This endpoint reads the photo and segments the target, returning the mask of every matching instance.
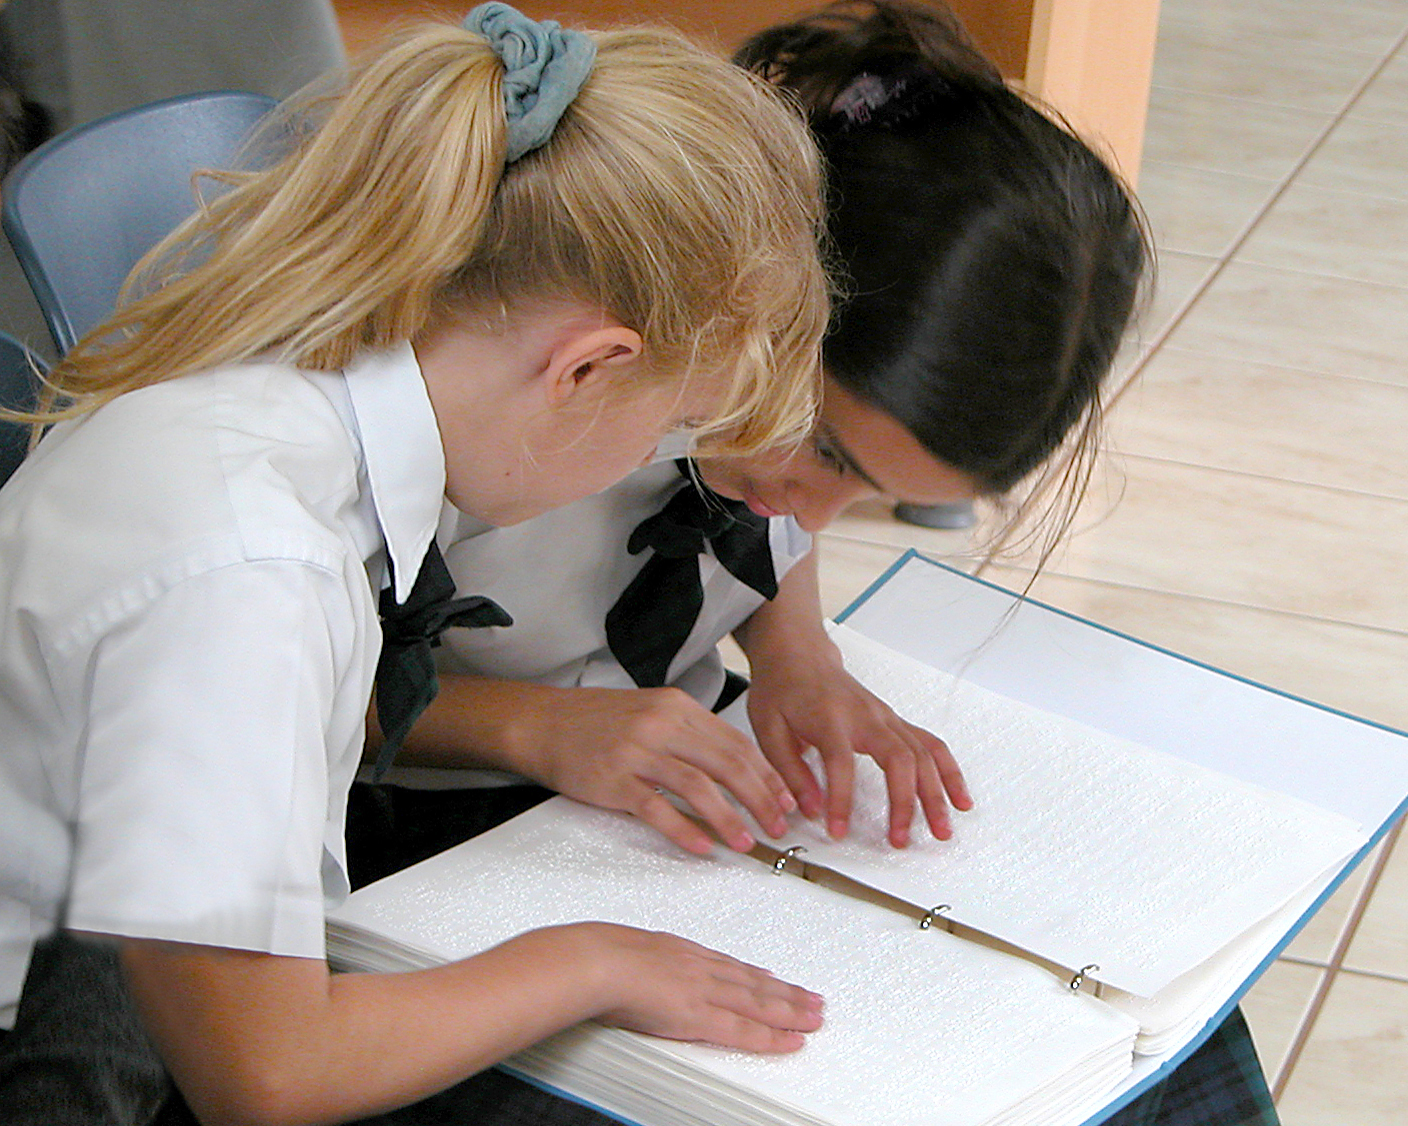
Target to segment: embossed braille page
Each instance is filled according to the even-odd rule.
[[[824,994],[827,1024],[795,1056],[761,1057],[604,1030],[569,1034],[510,1061],[539,1077],[625,1111],[620,1099],[662,1100],[669,1112],[651,1122],[835,1123],[839,1126],[969,1126],[1006,1121],[1004,1107],[1059,1098],[1079,1108],[1111,1089],[1128,1069],[1137,1023],[1086,995],[1073,994],[1048,972],[934,930],[922,931],[904,916],[836,894],[722,850],[706,860],[686,855],[636,821],[557,798],[456,849],[365,889],[332,915],[335,922],[387,937],[440,962],[466,956],[536,926],[595,919],[669,931],[759,965]]]
[[[1275,911],[1362,845],[1366,836],[1345,818],[1031,707],[929,668],[842,627],[833,627],[850,671],[907,719],[943,736],[966,773],[977,807],[954,817],[953,839],[936,842],[916,820],[914,845],[899,851],[885,843],[887,807],[883,776],[870,760],[859,759],[854,824],[849,840],[831,843],[818,827],[800,821],[786,843],[804,844],[808,857],[921,906],[949,903],[953,917],[1070,967],[1099,963],[1101,980],[1144,997],[1152,995]]]

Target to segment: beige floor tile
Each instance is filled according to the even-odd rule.
[[[1109,445],[1124,453],[1408,500],[1408,386],[1308,373],[1247,361],[1183,351],[1165,346],[1146,362],[1138,378],[1120,397],[1108,418]]]
[[[1298,183],[1400,199],[1408,198],[1408,128],[1355,117],[1347,117],[1336,125],[1298,175]]]
[[[1390,858],[1346,956],[1345,964],[1348,968],[1388,975],[1408,980],[1408,837],[1401,837]]]
[[[1146,278],[1146,288],[1136,315],[1130,324],[1105,380],[1106,396],[1112,396],[1132,378],[1161,343],[1161,339],[1207,281],[1219,263],[1215,257],[1160,249],[1154,264]]]
[[[1136,325],[1126,335],[1117,353],[1105,380],[1106,396],[1113,397],[1123,387],[1136,377],[1142,365],[1155,350],[1152,346],[1142,335],[1142,330]]]
[[[1377,121],[1408,129],[1408,53],[1401,48],[1372,81],[1346,115],[1352,118]]]
[[[1269,968],[1242,1000],[1241,1004],[1268,1082],[1274,1077],[1294,1037],[1323,971],[1298,964],[1278,961]]]
[[[1243,0],[1165,0],[1161,7],[1161,27],[1175,20],[1195,24],[1234,39],[1254,34],[1297,41],[1331,44],[1347,49],[1379,53],[1388,51],[1408,27],[1408,16],[1399,0],[1356,0],[1352,4],[1339,0],[1258,0],[1254,4]]]
[[[1286,692],[1373,721],[1408,730],[1408,695],[1401,690],[1402,670],[1408,667],[1408,636],[1154,591],[1046,573],[1039,578],[1031,593],[1037,599],[1174,652]],[[1016,591],[1030,579],[1028,571],[1001,566],[985,568],[982,576]],[[1328,954],[1328,946],[1298,949],[1300,956],[1319,958]]]
[[[1396,286],[1408,286],[1408,199],[1395,199],[1317,187],[1297,182],[1270,208],[1237,252],[1237,261]]]
[[[1100,481],[1090,494],[1071,538],[1050,566],[1057,573],[1326,619],[1376,629],[1408,632],[1408,601],[1402,597],[1402,577],[1408,552],[1408,503],[1146,459],[1108,459]]]
[[[1232,261],[1218,274],[1166,341],[1171,347],[1334,375],[1346,375],[1408,386],[1408,289],[1323,276],[1302,274]]]
[[[981,554],[980,544],[989,536],[996,522],[987,508],[980,506],[980,524],[976,529],[953,531],[928,529],[896,521],[892,514],[893,505],[887,501],[871,500],[854,504],[827,528],[826,538],[867,542],[902,550],[913,546],[934,558],[961,565],[960,560],[976,560]]]
[[[1288,946],[1284,954],[1286,958],[1324,966],[1330,963],[1336,944],[1340,940],[1349,917],[1363,890],[1368,871],[1373,863],[1375,852],[1358,865]]]
[[[1408,984],[1341,972],[1332,986],[1326,1002],[1277,1108],[1284,1126],[1401,1126],[1408,1118],[1408,1070],[1404,1046],[1408,1039]]]
[[[1152,81],[1154,85],[1193,92],[1239,98],[1328,113],[1342,112],[1357,86],[1372,72],[1382,55],[1349,50],[1320,40],[1290,40],[1275,36],[1251,35],[1229,36],[1224,29],[1169,17],[1160,23]]]
[[[845,538],[825,533],[819,537],[819,575],[823,613],[829,619],[833,618],[871,585],[900,555],[903,549]]]
[[[1329,114],[1155,87],[1151,92],[1143,158],[1148,160],[1277,180],[1287,176],[1333,119]]]
[[[1218,257],[1226,253],[1234,240],[1249,224],[1278,187],[1275,180],[1255,178],[1146,160],[1141,166],[1138,195],[1148,217],[1156,246],[1163,250]]]
[[[1156,258],[1152,275],[1152,286],[1129,334],[1136,340],[1145,344],[1153,343],[1169,326],[1174,317],[1180,314],[1218,265],[1217,257],[1161,249],[1156,251]]]

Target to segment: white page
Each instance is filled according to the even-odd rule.
[[[806,846],[808,858],[921,906],[950,903],[952,917],[1069,967],[1099,964],[1098,979],[1141,996],[1152,996],[1292,899],[1361,846],[1366,838],[1357,825],[1340,816],[1109,735],[966,683],[907,658],[842,626],[832,629],[850,671],[909,720],[944,736],[975,792],[976,810],[956,816],[953,840],[939,843],[917,825],[914,845],[898,851],[885,844],[887,805],[882,775],[868,760],[859,760],[853,831],[846,842],[830,842],[816,826],[799,823],[785,841]]]
[[[334,928],[349,924],[454,960],[533,927],[592,918],[673,932],[767,968],[826,996],[826,1026],[795,1056],[764,1057],[632,1036],[657,1056],[714,1077],[719,1083],[764,1091],[793,1121],[835,1121],[847,1126],[975,1126],[992,1120],[1006,1104],[1054,1086],[1085,1066],[1097,1085],[1109,1090],[1128,1069],[1136,1023],[1037,968],[934,930],[922,931],[904,917],[788,877],[775,877],[764,864],[718,850],[712,858],[690,857],[633,820],[557,798],[465,844],[360,891],[330,917]],[[569,1074],[558,1071],[548,1081],[573,1091]]]
[[[1392,817],[1408,793],[1408,741],[1404,735],[1255,685],[1039,603],[1018,601],[1012,593],[913,554],[843,618],[848,627],[922,662],[1016,699],[1350,817],[1371,834]]]

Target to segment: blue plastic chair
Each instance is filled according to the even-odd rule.
[[[0,405],[12,409],[33,409],[37,404],[38,383],[35,377],[36,368],[42,372],[44,365],[24,345],[7,334],[0,332]],[[23,461],[28,447],[29,429],[27,425],[0,418],[0,485],[4,484]]]
[[[173,98],[116,114],[55,137],[26,156],[5,178],[0,220],[36,298],[60,354],[113,311],[121,285],[140,257],[196,209],[191,175],[198,168],[232,168],[251,132],[276,103],[272,98],[258,94],[219,92]]]

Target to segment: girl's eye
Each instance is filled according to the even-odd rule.
[[[847,464],[839,452],[823,439],[813,438],[813,448],[817,459],[824,465],[838,475],[844,475],[847,469]]]

